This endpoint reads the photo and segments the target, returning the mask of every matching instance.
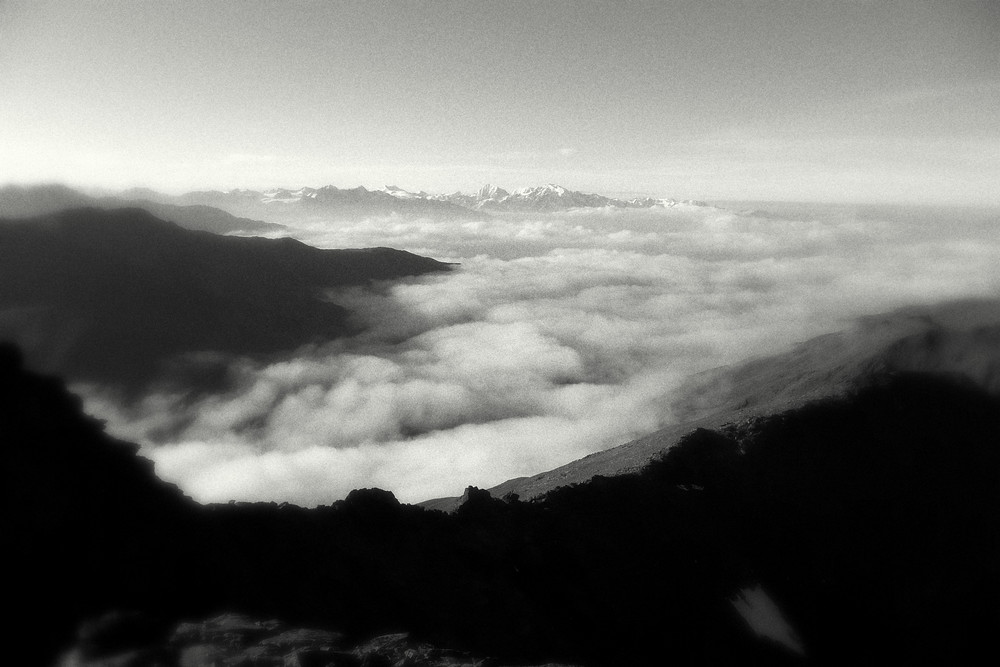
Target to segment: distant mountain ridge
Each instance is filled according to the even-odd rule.
[[[329,185],[323,187],[279,188],[264,191],[240,189],[225,191],[195,191],[176,196],[157,194],[154,201],[183,205],[203,205],[222,209],[232,214],[291,224],[299,220],[323,217],[337,217],[352,218],[374,216],[431,217],[451,219],[483,218],[480,214],[452,203],[401,191],[369,190],[361,186],[345,189]]]
[[[221,209],[203,205],[174,204],[166,197],[147,189],[134,189],[123,192],[119,197],[93,197],[59,184],[24,186],[11,185],[0,187],[0,218],[18,219],[46,215],[73,208],[92,207],[104,209],[125,208],[143,208],[159,218],[188,229],[223,234],[246,234],[277,232],[285,230],[283,225],[238,217]]]
[[[539,186],[522,188],[512,192],[488,183],[474,193],[455,192],[446,194],[408,191],[395,185],[387,185],[377,191],[361,187],[342,189],[331,185],[319,188],[305,187],[295,189],[279,188],[264,191],[237,189],[226,191],[197,191],[173,197],[165,195],[154,196],[143,190],[143,195],[156,201],[214,206],[236,214],[286,220],[297,214],[324,213],[350,213],[424,215],[444,215],[448,217],[466,217],[473,213],[481,215],[496,213],[543,213],[585,208],[667,208],[680,205],[707,206],[704,201],[657,198],[618,199],[597,194],[575,191],[551,183]]]
[[[169,195],[146,188],[130,188],[113,197],[91,197],[63,185],[7,186],[0,188],[0,217],[27,217],[46,214],[73,207],[94,206],[102,208],[141,207],[162,218],[188,228],[223,233],[278,232],[297,221],[328,217],[352,218],[374,216],[429,217],[447,219],[484,219],[492,214],[519,213],[548,213],[578,209],[649,209],[682,206],[708,206],[702,201],[651,197],[623,199],[572,190],[552,183],[510,191],[488,183],[474,193],[455,192],[446,194],[409,191],[392,184],[372,191],[364,187],[341,188],[331,185],[321,187],[279,188],[264,190],[239,189],[194,191],[178,195]]]
[[[561,186],[549,183],[541,186],[521,188],[512,192],[491,184],[484,185],[479,191],[473,194],[456,193],[440,195],[425,195],[430,198],[451,202],[475,210],[506,212],[545,212],[584,208],[664,208],[680,205],[707,206],[704,202],[690,200],[680,201],[673,199],[640,198],[624,200],[601,195],[570,190]]]

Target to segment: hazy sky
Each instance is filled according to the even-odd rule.
[[[109,187],[145,185],[167,190],[336,184],[448,191],[474,188],[489,180],[511,188],[547,182],[603,193],[640,192],[675,197],[1000,204],[1000,3],[989,1],[766,0],[627,2],[384,2],[187,2],[0,0],[0,182],[48,180]]]

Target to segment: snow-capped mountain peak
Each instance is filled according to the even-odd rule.
[[[521,188],[511,192],[492,184],[486,184],[473,194],[457,192],[449,194],[423,195],[430,199],[452,203],[468,209],[496,212],[542,212],[581,208],[648,208],[673,206],[681,203],[699,205],[705,205],[700,202],[680,202],[670,199],[641,198],[626,200],[607,197],[601,195],[570,190],[553,182],[538,186]]]
[[[559,185],[549,183],[541,186],[521,188],[515,192],[516,195],[525,196],[544,196],[552,194],[559,196],[564,196],[568,193],[575,194],[583,194],[581,193],[574,193]]]
[[[181,203],[214,205],[236,214],[267,218],[267,211],[282,215],[291,215],[298,207],[291,204],[305,204],[311,213],[319,210],[366,211],[381,214],[404,212],[461,217],[469,212],[514,213],[549,212],[585,208],[663,208],[684,205],[705,206],[704,202],[644,197],[625,200],[571,190],[553,182],[542,185],[521,188],[512,192],[493,184],[486,184],[473,193],[429,194],[423,191],[415,192],[406,190],[396,185],[386,185],[376,190],[369,190],[362,186],[342,189],[330,184],[319,188],[303,187],[293,190],[289,188],[274,188],[262,192],[236,189],[224,192],[192,192],[177,198]]]
[[[386,185],[380,191],[400,199],[426,199],[428,196],[426,192],[421,191],[416,193],[408,191],[394,185]]]
[[[485,184],[478,192],[476,196],[479,199],[483,201],[488,200],[500,200],[510,195],[509,191],[492,184]]]

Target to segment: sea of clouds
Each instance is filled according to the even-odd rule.
[[[129,409],[90,388],[87,409],[108,420],[112,433],[140,442],[162,478],[175,482],[198,501],[273,500],[316,506],[344,497],[351,489],[374,486],[391,490],[406,503],[461,493],[468,484],[487,488],[514,477],[535,474],[653,431],[671,422],[670,395],[689,374],[751,357],[787,351],[795,342],[849,325],[853,318],[905,305],[1000,293],[1000,233],[995,214],[964,210],[781,206],[755,211],[681,205],[668,209],[575,211],[464,222],[384,218],[355,221],[317,220],[290,233],[318,247],[390,246],[460,264],[454,271],[375,288],[340,291],[329,298],[350,308],[368,331],[357,337],[303,348],[271,362],[226,358],[230,387],[194,397],[181,391],[155,391]]]

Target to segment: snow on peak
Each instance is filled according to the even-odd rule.
[[[646,198],[626,200],[607,197],[601,195],[570,190],[556,183],[548,183],[538,186],[521,188],[511,192],[492,184],[486,184],[473,194],[457,193],[429,195],[419,193],[426,198],[451,203],[473,210],[524,212],[533,211],[538,212],[555,211],[579,208],[647,208],[672,206],[677,204],[676,200]]]
[[[510,193],[502,188],[492,184],[486,184],[477,192],[477,198],[481,200],[492,200],[490,199],[498,200],[507,197]]]
[[[395,185],[387,185],[380,191],[400,199],[425,199],[428,195],[424,192],[414,193],[403,189]]]
[[[466,209],[500,212],[551,212],[563,210],[585,208],[666,208],[680,205],[706,206],[705,202],[662,198],[642,197],[625,200],[571,190],[553,182],[541,185],[521,188],[511,192],[493,184],[486,184],[473,193],[429,194],[423,191],[412,192],[395,185],[386,185],[377,190],[367,190],[364,186],[342,189],[330,184],[319,188],[304,187],[294,190],[287,188],[273,188],[263,192],[237,189],[217,194],[232,198],[256,200],[264,204],[289,204],[309,200],[318,204],[341,205],[351,203],[380,202],[383,207],[387,199],[408,200],[414,205],[423,205],[419,202],[442,202],[459,206]]]

